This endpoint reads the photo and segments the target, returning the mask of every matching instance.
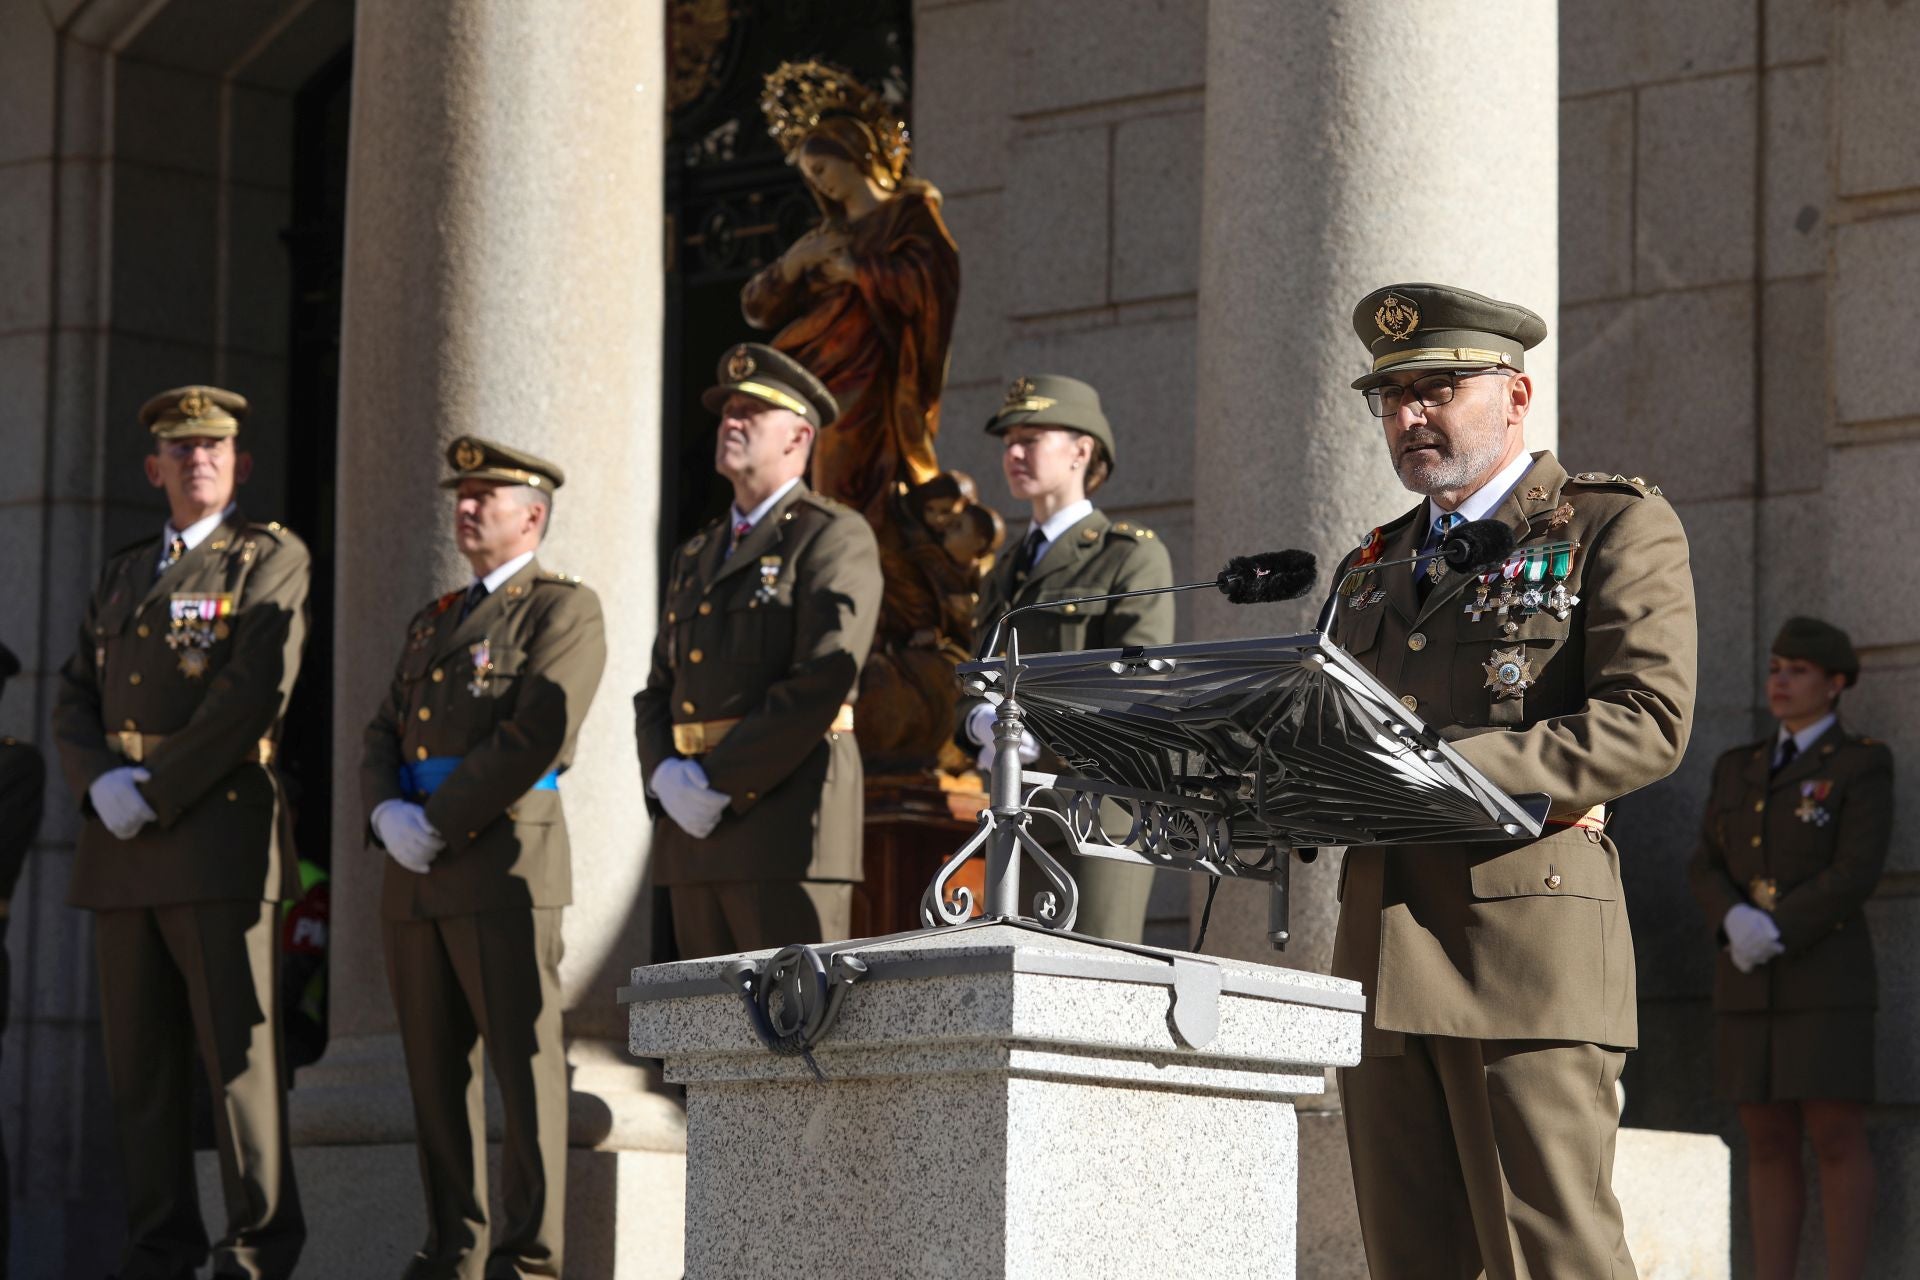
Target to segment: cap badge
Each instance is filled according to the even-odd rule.
[[[1375,313],[1376,324],[1382,334],[1396,341],[1403,341],[1409,338],[1420,324],[1420,313],[1416,304],[1389,293]]]
[[[181,399],[178,405],[179,412],[186,418],[197,419],[207,416],[212,408],[211,399],[197,391],[188,394]]]
[[[463,471],[471,471],[480,468],[485,460],[484,451],[471,440],[461,440],[455,449],[454,461],[457,468]]]
[[[736,348],[729,357],[726,367],[726,375],[730,381],[738,382],[747,379],[755,372],[756,364],[750,353],[743,348]]]
[[[1038,395],[1036,384],[1029,378],[1022,376],[1009,385],[1000,413],[1021,411],[1028,412],[1042,411],[1058,403],[1055,399]]]

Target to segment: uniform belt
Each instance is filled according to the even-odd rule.
[[[1602,838],[1609,817],[1604,803],[1592,808],[1575,818],[1548,818],[1546,825],[1554,827],[1569,828],[1577,828],[1586,832],[1589,840],[1596,843]]]
[[[107,732],[106,744],[109,751],[123,757],[133,763],[141,763],[169,736],[127,730]],[[276,746],[273,739],[262,737],[244,757],[244,761],[265,765],[270,764],[275,754]]]
[[[710,721],[675,723],[672,727],[675,750],[680,756],[696,756],[712,751],[743,718],[732,717]],[[829,728],[830,732],[850,733],[854,731],[854,707],[843,702]]]
[[[417,761],[404,763],[400,767],[400,781],[403,794],[415,800],[424,800],[440,788],[462,761],[463,757],[429,757]],[[540,777],[529,790],[558,790],[559,769],[552,769]]]

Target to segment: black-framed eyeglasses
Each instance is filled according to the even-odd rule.
[[[1509,375],[1515,372],[1500,365],[1478,370],[1449,370],[1433,373],[1404,386],[1393,383],[1384,383],[1366,388],[1363,393],[1372,416],[1383,419],[1397,413],[1409,395],[1426,409],[1446,404],[1454,398],[1459,382],[1465,379],[1490,374]]]

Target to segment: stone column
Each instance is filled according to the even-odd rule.
[[[1348,384],[1368,366],[1348,320],[1354,303],[1370,289],[1399,280],[1444,281],[1529,305],[1557,328],[1557,6],[1502,0],[1385,6],[1358,0],[1210,0],[1194,470],[1196,570],[1245,552],[1303,546],[1321,558],[1323,592],[1334,563],[1368,531],[1412,506],[1385,457],[1382,432]],[[1265,896],[1253,885],[1224,885],[1213,914],[1208,951],[1324,972],[1331,955],[1337,858],[1295,870],[1294,940],[1281,958],[1265,942]],[[1354,1219],[1337,1116],[1302,1114],[1302,1259],[1304,1271],[1326,1276],[1364,1274],[1355,1239],[1324,1239]],[[1193,597],[1195,637],[1285,633],[1311,628],[1319,600],[1245,610],[1210,595]],[[1538,395],[1530,419],[1530,448],[1554,447],[1555,336],[1526,357]]]
[[[606,608],[610,661],[564,788],[572,838],[575,904],[566,911],[563,980],[575,1091],[572,1118],[574,1147],[626,1152],[679,1145],[677,1110],[643,1090],[644,1075],[624,1062],[614,991],[633,957],[647,955],[647,904],[641,893],[646,825],[628,699],[644,680],[656,609],[662,279],[661,200],[665,100],[662,7],[658,0],[468,0],[455,4],[362,0],[357,7],[342,344],[337,652],[331,1051],[295,1099],[314,1246],[325,1242],[328,1195],[367,1194],[346,1184],[393,1165],[392,1199],[355,1231],[381,1233],[390,1217],[409,1249],[423,1220],[411,1154],[412,1126],[378,932],[379,856],[364,849],[356,783],[362,730],[389,678],[411,612],[470,576],[451,544],[451,502],[439,488],[446,442],[471,430],[559,461],[568,473],[541,561],[591,584]],[[569,1274],[611,1275],[612,1185],[582,1177],[585,1152],[576,1149],[570,1193]]]

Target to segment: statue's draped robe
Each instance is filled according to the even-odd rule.
[[[825,283],[811,270],[790,284],[782,280],[778,262],[756,275],[743,292],[744,317],[756,327],[779,330],[771,344],[802,362],[829,386],[841,406],[840,416],[822,432],[813,450],[812,486],[862,511],[879,528],[898,483],[921,484],[939,472],[934,445],[959,285],[958,250],[939,213],[938,193],[924,183],[909,179],[900,193],[848,227],[849,250],[858,278],[848,283]]]

